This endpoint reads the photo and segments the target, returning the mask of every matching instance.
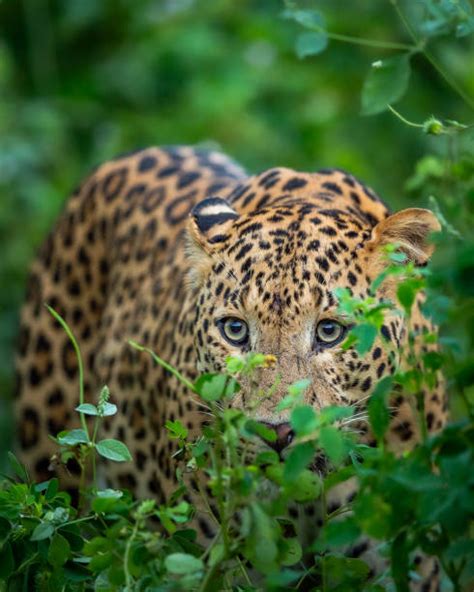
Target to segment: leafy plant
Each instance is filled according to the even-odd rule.
[[[0,493],[0,518],[3,532],[0,554],[0,575],[7,591],[34,585],[40,590],[146,590],[162,586],[185,590],[227,590],[241,584],[247,590],[320,588],[324,590],[386,590],[392,579],[398,591],[407,591],[419,551],[437,558],[457,591],[472,577],[472,546],[470,539],[474,510],[471,502],[474,483],[468,473],[474,459],[474,423],[466,419],[448,426],[435,436],[426,436],[413,450],[400,457],[385,448],[384,437],[389,421],[388,397],[396,381],[402,386],[427,379],[433,367],[411,366],[380,382],[369,401],[369,421],[379,446],[362,446],[343,423],[355,416],[351,407],[329,407],[319,411],[301,404],[301,395],[308,384],[305,380],[292,386],[279,408],[291,408],[291,425],[296,435],[284,460],[272,449],[254,449],[255,440],[275,441],[275,433],[231,405],[232,398],[239,389],[238,376],[252,374],[257,367],[274,363],[273,357],[256,354],[228,360],[227,374],[205,374],[192,383],[151,351],[131,342],[133,348],[153,356],[154,361],[168,369],[209,406],[212,419],[196,441],[189,440],[187,430],[179,421],[167,422],[169,437],[179,442],[178,465],[179,487],[167,504],[158,506],[154,500],[134,501],[126,491],[97,489],[95,484],[84,499],[88,502],[79,515],[67,494],[58,491],[57,479],[38,485],[30,483],[25,469],[10,456],[14,476],[2,482]],[[95,441],[100,417],[117,412],[104,388],[97,406],[82,402],[76,411],[96,419],[91,439],[85,429],[68,431],[57,438],[65,461],[72,450],[85,463],[92,452],[113,460],[128,460],[120,442]],[[383,310],[394,305],[375,306],[372,296],[363,301],[338,291],[341,309],[356,321],[345,347],[371,348],[366,335],[356,328],[376,326],[376,336],[383,324]],[[393,250],[389,256],[395,260],[383,274],[405,274],[397,294],[399,303],[409,315],[418,291],[424,287],[418,270],[404,263]],[[384,542],[380,551],[388,561],[387,573],[373,574],[363,559],[346,557],[343,550],[358,546],[363,535]],[[309,503],[322,508],[321,527],[308,550],[301,547],[298,525],[288,508],[304,508]],[[200,546],[191,520],[196,510],[182,497],[187,493],[207,516],[214,536],[207,547]],[[358,492],[353,502],[331,510],[325,501],[332,488],[355,478]],[[329,470],[323,474],[310,469],[315,458],[326,458]],[[149,521],[155,519],[162,528],[150,531]],[[70,336],[74,339],[65,322],[55,314]]]

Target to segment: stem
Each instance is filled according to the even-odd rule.
[[[404,117],[390,105],[387,105],[388,109],[399,119],[405,124],[408,126],[416,128],[424,128],[423,124],[419,124],[412,122],[408,120]]]
[[[27,565],[24,575],[23,580],[22,588],[23,592],[28,592],[28,583],[29,569],[29,565]],[[36,560],[37,553],[32,557]]]
[[[46,308],[62,327],[73,345],[78,363],[79,383],[79,401],[80,405],[84,404],[84,374],[82,358],[79,346],[71,330],[64,319],[51,307],[47,304],[45,304]],[[90,437],[84,413],[80,413],[81,425],[87,435],[88,440],[90,441]]]
[[[424,40],[419,40],[414,30],[399,5],[397,0],[389,0],[416,46],[421,52],[432,66],[440,75],[445,81],[463,100],[471,109],[474,109],[474,100],[468,95],[465,92],[451,76],[447,74],[428,49],[426,49]]]
[[[86,465],[87,451],[81,459],[82,460],[78,460],[81,470],[80,474],[79,487],[79,497],[78,508],[80,512],[85,506],[85,491]]]
[[[422,390],[421,392],[417,393],[417,409],[418,409],[422,440],[423,444],[427,440],[428,436],[428,432],[426,418],[424,394]]]
[[[131,575],[128,569],[128,564],[132,542],[136,536],[138,529],[139,524],[139,520],[136,518],[135,524],[130,537],[127,542],[125,550],[123,562],[124,566],[124,571],[126,583],[126,588],[127,592],[132,592],[132,580]]]
[[[323,526],[326,526],[327,522],[327,501],[326,492],[324,488],[324,480],[322,484],[321,500],[322,508]],[[327,581],[325,563],[324,559],[325,559],[324,555],[320,555],[321,565],[322,588],[323,592],[326,592],[327,588]]]
[[[199,592],[205,592],[209,591],[213,592],[214,588],[209,587],[216,572],[217,568],[220,564],[216,563],[208,570],[204,579],[199,589]]]
[[[224,547],[224,557],[227,557],[229,548],[228,531],[227,533],[228,525],[228,519],[226,509],[226,505],[223,493],[222,471],[221,456],[222,451],[221,446],[221,438],[217,436],[215,444],[215,450],[211,449],[211,455],[212,463],[215,467],[217,478],[218,487],[217,494],[218,492],[217,502],[221,527],[222,538]],[[213,408],[213,415],[216,416],[216,410],[214,405]]]
[[[338,41],[363,46],[381,49],[410,51],[414,52],[419,51],[419,47],[420,46],[394,42],[386,42],[352,36],[325,31],[323,28],[317,27],[310,27],[317,32],[323,32],[330,39]]]
[[[212,519],[220,530],[221,526],[218,518],[214,513],[208,501],[209,496],[206,493],[203,489],[199,479],[197,479],[198,489],[200,495],[207,512]]]
[[[209,554],[210,556],[210,553],[220,538],[220,530],[214,537],[210,544],[206,548],[204,552],[200,557],[200,558],[203,562]]]
[[[460,396],[464,403],[468,415],[470,420],[474,422],[474,407],[470,402],[463,388],[460,392]]]
[[[91,516],[87,516],[74,520],[70,521],[63,525],[62,526],[69,526],[73,524],[76,524],[92,520],[96,518],[95,514]],[[60,529],[61,527],[61,526],[59,527]]]
[[[135,349],[139,351],[144,351],[150,354],[156,363],[168,371],[173,375],[183,384],[192,391],[196,392],[194,384],[185,377],[176,369],[161,358],[150,349],[146,347],[140,345],[132,340],[129,340],[128,343]]]
[[[94,485],[94,486],[97,490],[96,473],[96,452],[95,447],[92,451],[92,481]],[[98,430],[99,426],[99,418],[97,415],[95,418],[92,439],[92,443],[95,444]]]
[[[243,564],[240,558],[241,557],[236,556],[238,557],[236,558],[243,575],[246,581],[250,588],[252,585],[252,581],[251,581],[246,569]]]
[[[426,49],[422,52],[425,57],[445,81],[463,100],[470,108],[474,110],[474,101],[458,84],[438,63],[431,53]]]

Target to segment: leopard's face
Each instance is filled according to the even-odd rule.
[[[370,352],[361,357],[354,348],[342,348],[352,321],[339,312],[334,290],[341,287],[349,288],[355,296],[366,298],[372,282],[384,268],[383,256],[372,228],[346,213],[317,209],[297,200],[288,201],[253,214],[239,216],[228,207],[218,203],[206,205],[207,200],[194,218],[207,234],[205,244],[200,234],[199,251],[191,249],[191,274],[196,293],[196,314],[194,322],[195,345],[200,371],[209,372],[223,371],[227,356],[256,352],[274,355],[277,361],[273,367],[259,370],[255,380],[259,387],[257,392],[245,378],[233,404],[250,412],[260,420],[275,425],[288,422],[288,411],[278,411],[277,407],[292,382],[305,378],[311,381],[305,393],[305,402],[319,409],[328,405],[363,405],[378,380],[395,370],[398,361],[400,344],[405,332],[403,316],[395,309],[386,315],[381,337],[375,341]],[[375,297],[395,301],[395,282],[385,282]],[[222,221],[212,225],[221,215]]]

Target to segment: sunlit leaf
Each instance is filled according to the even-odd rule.
[[[204,565],[201,559],[192,555],[183,553],[174,553],[167,556],[165,560],[165,566],[168,572],[179,575],[182,575],[197,572],[203,570]]]
[[[319,54],[325,50],[328,44],[328,38],[324,31],[319,32],[311,31],[300,33],[297,38],[295,47],[297,55],[300,59],[310,56]]]
[[[58,567],[63,565],[68,559],[70,555],[71,551],[69,543],[67,539],[58,533],[53,536],[48,551],[48,560],[53,566]]]
[[[124,462],[131,461],[132,457],[126,445],[118,440],[112,439],[104,439],[96,444],[96,449],[99,454],[104,457],[110,460],[118,462]]]
[[[368,414],[372,430],[377,439],[382,439],[388,427],[390,420],[390,413],[388,407],[388,399],[392,389],[393,383],[393,379],[390,375],[381,379],[377,384],[371,395],[368,405]]]
[[[373,115],[386,110],[388,106],[397,102],[405,93],[407,89],[410,75],[410,58],[409,54],[402,54],[374,62],[364,82],[361,99],[362,103],[362,114],[367,115]]]

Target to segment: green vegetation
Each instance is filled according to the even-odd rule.
[[[264,356],[228,360],[228,376],[204,376],[191,387],[211,408],[212,420],[197,443],[189,440],[185,428],[177,422],[167,425],[171,437],[180,442],[182,464],[210,480],[217,536],[205,550],[197,544],[192,524],[193,506],[182,498],[188,485],[184,482],[165,505],[133,500],[127,492],[83,487],[81,509],[75,508],[56,480],[41,484],[30,483],[24,468],[10,456],[9,477],[0,481],[0,590],[272,590],[301,589],[380,592],[391,589],[387,577],[393,578],[397,592],[404,592],[413,567],[411,551],[418,547],[441,560],[444,590],[465,591],[473,580],[474,332],[474,139],[473,10],[469,0],[373,1],[360,6],[340,0],[311,2],[243,1],[237,6],[228,0],[124,1],[25,0],[0,4],[0,232],[6,244],[0,263],[0,389],[5,395],[0,412],[2,439],[10,422],[7,405],[12,383],[12,344],[28,261],[73,185],[93,164],[139,145],[203,142],[221,147],[253,172],[277,164],[308,170],[338,165],[367,180],[395,210],[408,205],[432,207],[444,227],[430,273],[419,273],[391,253],[393,274],[403,265],[403,281],[398,293],[399,303],[408,315],[416,293],[425,286],[428,297],[424,312],[440,325],[440,352],[416,363],[406,351],[407,370],[378,385],[368,405],[369,420],[379,445],[371,449],[358,444],[349,428],[352,409],[331,408],[318,411],[298,404],[305,382],[294,385],[285,401],[292,409],[291,422],[297,436],[284,462],[269,450],[249,459],[245,446],[257,436],[271,441],[273,433],[227,405],[242,374],[265,362]],[[419,446],[399,459],[385,449],[384,436],[389,417],[388,398],[395,383],[412,397],[441,370],[447,378],[453,422],[436,436],[425,437]],[[78,454],[85,467],[99,455],[125,462],[129,454],[119,443],[100,440],[100,420],[116,411],[105,389],[96,403],[81,402],[82,427],[57,437],[63,459]],[[305,562],[287,510],[288,502],[299,504],[324,497],[331,488],[354,476],[361,492],[350,507],[323,516],[323,528]],[[366,352],[380,327],[381,311],[342,292],[336,295],[356,322],[348,344]],[[356,541],[364,533],[380,541],[379,550],[389,561],[389,573],[372,578],[364,561],[345,557],[341,548]],[[332,469],[324,479],[307,468],[316,453],[324,451]],[[83,415],[95,415],[97,429],[87,432]],[[159,533],[148,528],[152,516],[162,524]]]
[[[257,367],[275,363],[271,356],[256,354],[227,360],[227,374],[202,374],[194,384],[173,369],[174,373],[209,409],[210,421],[197,441],[188,439],[188,430],[178,421],[167,421],[169,437],[178,441],[177,470],[179,485],[165,506],[152,500],[134,501],[126,491],[98,488],[95,472],[96,454],[116,462],[134,461],[123,442],[97,439],[101,418],[117,413],[105,386],[96,405],[81,401],[77,409],[84,427],[57,434],[61,460],[78,459],[83,477],[92,464],[92,486],[86,489],[82,478],[78,512],[67,494],[59,491],[57,478],[41,484],[31,484],[26,469],[10,454],[13,476],[0,484],[0,523],[3,538],[0,553],[0,579],[4,590],[99,590],[113,592],[139,590],[304,590],[384,592],[394,583],[398,592],[408,592],[409,580],[416,581],[416,553],[421,551],[438,559],[444,570],[445,589],[467,590],[474,577],[472,530],[474,515],[470,469],[474,460],[474,405],[468,403],[469,418],[453,423],[434,436],[428,437],[422,405],[417,405],[422,441],[414,450],[398,458],[384,444],[390,417],[390,394],[397,384],[408,397],[419,398],[424,386],[430,386],[445,360],[439,352],[427,350],[418,361],[409,352],[394,376],[381,379],[368,403],[368,418],[378,446],[360,445],[351,424],[360,419],[353,407],[327,407],[318,412],[301,402],[308,380],[293,384],[278,409],[290,409],[294,439],[284,460],[273,450],[252,447],[256,438],[274,442],[276,433],[230,405],[243,375],[251,375]],[[343,347],[356,347],[361,355],[369,351],[382,325],[384,311],[395,304],[358,300],[342,289],[338,293],[340,308],[355,324]],[[390,275],[402,276],[398,290],[398,304],[409,318],[417,293],[425,288],[425,272],[406,262],[400,251],[388,251],[392,261],[374,286]],[[321,503],[322,513],[319,535],[303,549],[298,536],[298,525],[287,508],[299,506],[302,512],[312,502]],[[344,556],[344,549],[359,544],[363,534],[383,543],[375,548],[387,561],[387,570],[374,575],[365,560]],[[333,488],[355,478],[359,492],[353,501],[332,510],[326,499]],[[201,546],[191,522],[196,510],[205,513],[216,533],[208,547]],[[325,458],[329,469],[326,475],[310,470],[314,457]],[[168,364],[151,351],[131,341],[130,346],[152,357],[169,370]],[[80,361],[80,351],[70,330],[58,314],[51,310],[73,342]],[[150,532],[150,518],[157,519],[162,529]],[[84,416],[95,417],[91,436]],[[423,340],[431,344],[436,336],[425,332]],[[424,308],[429,315],[433,304],[429,300]]]

